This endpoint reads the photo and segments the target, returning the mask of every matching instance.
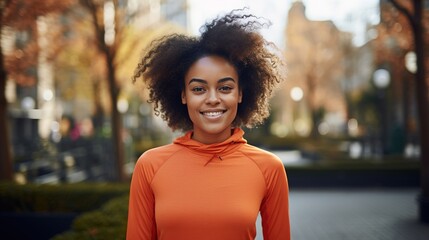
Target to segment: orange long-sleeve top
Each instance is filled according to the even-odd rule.
[[[191,139],[191,131],[178,138],[171,144],[153,149],[146,152],[137,160],[131,183],[127,231],[127,239],[157,240],[245,240],[254,239],[256,235],[256,219],[259,212],[261,213],[264,240],[290,240],[290,234],[288,191],[288,187],[285,169],[279,158],[273,154],[248,144],[243,137],[244,132],[240,128],[236,128],[230,138],[221,143],[206,145]]]

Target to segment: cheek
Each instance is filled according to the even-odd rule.
[[[242,102],[242,95],[239,93],[233,95],[228,99],[228,103],[229,102],[232,104],[238,104]]]
[[[188,110],[188,112],[192,112],[197,110],[199,108],[198,106],[200,105],[198,99],[194,98],[190,97],[192,98],[187,97],[189,98],[184,98],[185,103],[184,103],[186,106]]]

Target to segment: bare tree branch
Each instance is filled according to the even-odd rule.
[[[406,8],[397,2],[397,0],[389,0],[390,3],[399,11],[406,16],[407,19],[415,32],[416,29],[416,21],[411,12]]]

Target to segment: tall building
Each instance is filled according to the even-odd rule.
[[[305,14],[305,5],[300,1],[296,1],[292,5],[289,11],[286,32],[285,56],[288,70],[287,81],[281,95],[283,105],[278,110],[278,121],[289,128],[288,133],[306,136],[317,130],[322,126],[329,126],[329,133],[338,133],[342,127],[346,120],[346,103],[344,97],[342,86],[342,82],[345,72],[345,67],[343,61],[345,54],[344,49],[351,40],[348,34],[340,31],[332,21],[312,21],[307,18]],[[303,97],[299,99],[294,98],[291,94],[298,88],[302,91]],[[326,129],[321,132],[327,134]]]

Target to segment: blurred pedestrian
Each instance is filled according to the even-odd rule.
[[[268,117],[268,101],[274,88],[283,78],[282,60],[273,50],[273,45],[265,40],[257,31],[266,24],[265,20],[246,13],[242,10],[235,10],[224,16],[219,17],[201,27],[201,36],[196,37],[174,34],[155,41],[139,63],[134,76],[134,80],[142,77],[149,89],[150,102],[154,103],[155,112],[163,118],[173,130],[181,130],[186,133],[170,144],[146,151],[137,161],[131,184],[127,233],[127,239],[155,239],[166,240],[197,239],[236,240],[254,239],[256,235],[255,222],[260,211],[264,240],[290,240],[287,179],[283,164],[275,155],[246,143],[241,126],[254,127]]]

